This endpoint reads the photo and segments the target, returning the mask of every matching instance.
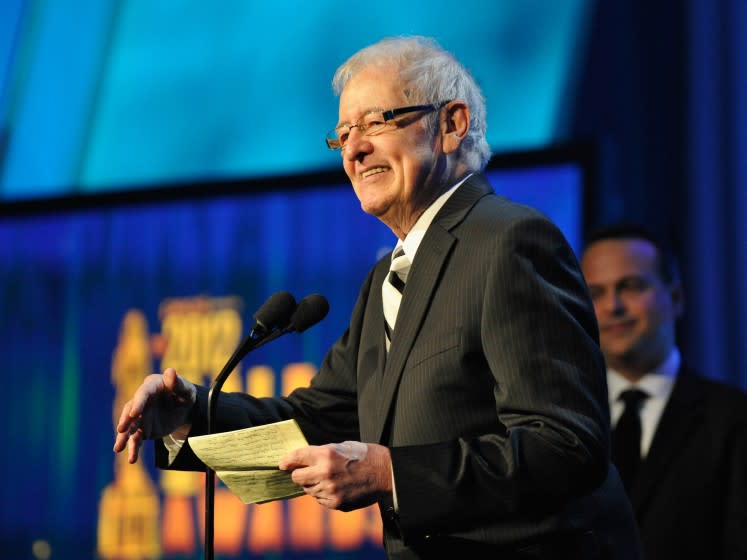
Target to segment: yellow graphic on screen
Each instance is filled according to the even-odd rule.
[[[160,504],[157,491],[141,461],[130,466],[125,453],[115,454],[114,481],[104,489],[99,508],[98,537],[98,554],[105,559],[155,559],[160,557],[159,520]],[[122,407],[140,384],[145,376],[153,372],[147,322],[141,311],[131,310],[126,313],[122,322],[118,344],[113,353],[112,366],[112,381],[116,389],[113,411],[113,422],[115,426]]]

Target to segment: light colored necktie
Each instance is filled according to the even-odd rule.
[[[390,270],[382,286],[382,292],[383,308],[385,319],[386,349],[389,351],[399,308],[407,277],[411,264],[409,259],[400,245],[392,255],[392,260],[390,266]]]

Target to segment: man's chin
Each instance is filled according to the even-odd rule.
[[[645,374],[651,365],[644,356],[645,354],[638,348],[632,345],[625,348],[615,348],[612,352],[609,347],[603,352],[607,367],[616,371],[632,374],[638,377]]]
[[[385,218],[390,205],[379,199],[372,199],[362,198],[359,199],[361,208],[365,213],[372,216],[383,220]]]
[[[372,205],[366,206],[368,205],[361,204],[361,209],[367,214],[380,220],[384,221],[383,219],[385,215],[385,211],[380,208],[380,207]]]
[[[633,345],[602,345],[602,346],[605,359],[607,366],[617,370],[615,366],[622,367],[632,362],[635,354],[635,351]]]

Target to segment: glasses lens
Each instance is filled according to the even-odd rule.
[[[385,129],[388,123],[382,112],[376,111],[365,114],[357,123],[350,125],[342,125],[331,131],[327,134],[326,140],[327,146],[331,149],[339,149],[343,148],[347,142],[351,129],[357,127],[362,135],[373,135],[378,133]]]
[[[344,142],[343,138],[347,139],[348,131],[348,127],[342,127],[340,128],[334,129],[328,132],[325,140],[328,148],[335,150],[340,149],[344,146]]]
[[[386,125],[386,120],[381,112],[373,112],[365,115],[362,119],[362,123],[359,123],[359,127],[362,133],[365,134],[372,135],[383,130]]]

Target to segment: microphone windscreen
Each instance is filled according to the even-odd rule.
[[[302,332],[322,320],[327,314],[329,310],[329,305],[327,300],[322,294],[311,294],[303,299],[299,304],[292,317],[290,326],[297,332]]]
[[[295,299],[288,291],[282,291],[276,293],[269,297],[265,303],[259,308],[253,316],[258,325],[267,330],[272,330],[276,328],[283,328],[288,325],[293,314],[297,307]]]

